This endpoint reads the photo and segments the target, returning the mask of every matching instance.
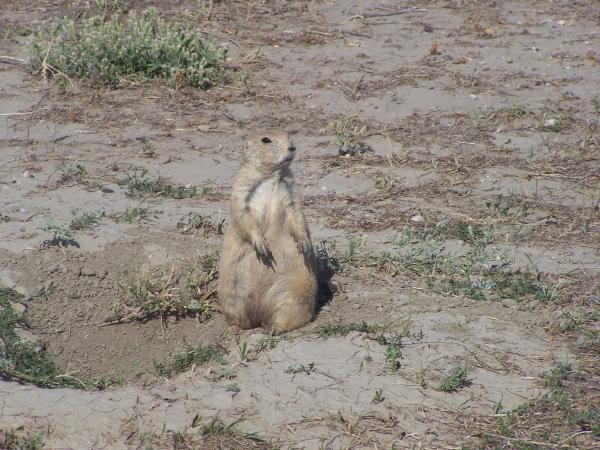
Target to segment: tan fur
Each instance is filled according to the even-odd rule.
[[[245,148],[246,159],[235,178],[231,199],[231,222],[226,230],[221,257],[218,293],[223,312],[232,328],[250,329],[258,326],[278,332],[288,331],[301,327],[311,320],[315,311],[317,291],[316,260],[305,218],[301,209],[301,198],[295,191],[293,177],[289,167],[294,155],[295,148],[286,133],[272,130],[254,136],[247,140]]]

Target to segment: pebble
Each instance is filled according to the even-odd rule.
[[[24,305],[20,303],[9,301],[11,302],[9,302],[12,309],[18,314],[24,314],[26,310],[27,307]]]
[[[39,337],[38,337],[28,330],[20,328],[15,328],[15,332],[16,334],[21,340],[32,343],[34,344],[39,342]]]
[[[96,271],[93,269],[92,268],[82,267],[80,270],[80,276],[87,276],[89,277],[96,276]]]
[[[504,307],[514,307],[518,305],[518,303],[517,301],[513,299],[507,298],[508,299],[503,299],[501,302]]]

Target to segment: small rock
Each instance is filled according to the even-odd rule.
[[[556,129],[558,125],[558,124],[557,120],[552,118],[553,119],[546,119],[544,122],[544,128],[552,129]]]
[[[466,187],[462,187],[458,186],[458,187],[449,188],[449,191],[457,194],[461,196],[465,196],[470,195],[471,191],[472,190]]]
[[[96,276],[96,272],[94,269],[85,267],[82,267],[80,270],[80,276],[84,276],[91,277]]]
[[[518,303],[517,301],[513,299],[507,298],[508,299],[503,299],[501,302],[504,307],[508,307],[510,308],[514,307],[518,305]]]
[[[106,193],[113,193],[114,191],[114,190],[108,187],[102,187],[101,190],[101,192]]]
[[[59,265],[53,265],[48,268],[48,273],[54,273],[58,271],[59,271],[60,268]]]
[[[424,218],[419,214],[416,215],[411,217],[411,221],[419,223],[424,222]]]
[[[27,307],[24,305],[20,303],[9,301],[11,307],[16,313],[20,314],[24,314],[26,310]]]
[[[16,335],[22,340],[28,342],[35,344],[39,342],[40,339],[31,332],[28,330],[21,328],[16,327],[15,330]]]
[[[100,268],[102,269],[99,269],[97,273],[98,273],[98,277],[102,280],[108,275],[108,270],[104,268]]]

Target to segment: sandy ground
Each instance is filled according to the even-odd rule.
[[[192,15],[200,27],[228,46],[229,64],[248,79],[206,91],[169,89],[156,83],[95,90],[77,82],[66,96],[13,60],[0,58],[0,281],[26,294],[24,305],[32,339],[42,340],[63,371],[80,379],[111,378],[120,383],[103,391],[51,390],[0,380],[0,427],[23,427],[41,433],[48,448],[133,448],[148,434],[190,430],[194,417],[223,419],[286,448],[459,448],[471,438],[465,427],[474,417],[493,416],[498,401],[507,410],[545,393],[539,376],[558,361],[579,362],[568,341],[551,333],[553,322],[566,313],[598,308],[593,289],[600,272],[600,152],[597,127],[600,110],[600,10],[595,1],[353,1],[216,2],[209,21],[202,14]],[[193,262],[220,249],[220,233],[182,232],[176,224],[193,212],[227,223],[230,180],[240,164],[243,135],[261,128],[283,128],[292,133],[299,151],[294,166],[314,240],[345,261],[331,279],[340,289],[311,325],[263,349],[260,332],[248,332],[236,338],[222,336],[226,325],[216,306],[210,318],[170,318],[103,326],[125,294],[120,286],[126,271]],[[445,278],[436,271],[390,270],[382,256],[405,231],[431,229],[442,222],[449,228],[443,246],[459,256],[466,251],[464,228],[493,229],[486,262],[536,276],[549,288],[543,297],[513,294],[485,300],[440,288]],[[10,1],[0,5],[0,55],[28,59],[28,31],[65,13],[64,1]],[[155,374],[153,361],[164,361],[187,345],[209,344],[217,339],[230,350],[224,365],[214,362],[164,381]],[[205,188],[202,195],[179,199],[156,195],[129,195],[124,180],[140,167],[172,184]],[[366,332],[325,337],[314,330],[319,325],[364,322],[402,336],[400,366],[390,371],[385,345]],[[48,222],[67,225],[81,212],[104,212],[96,227],[75,232],[76,246],[43,248]],[[341,117],[355,116],[354,137],[373,152],[340,157],[331,124]],[[457,366],[468,366],[470,384],[457,392],[441,392],[438,384]],[[238,394],[225,390],[230,381],[209,376],[225,366],[237,372]],[[194,8],[195,2],[183,2],[172,9],[155,2],[166,17]],[[239,361],[239,342],[247,342],[252,356]],[[144,211],[129,223],[122,216],[131,207]],[[348,253],[348,242],[356,243],[356,255]],[[385,400],[373,401],[379,388]],[[154,2],[133,2],[138,9]],[[300,365],[311,368],[291,374]]]

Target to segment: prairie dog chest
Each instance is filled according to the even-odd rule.
[[[257,186],[251,194],[248,203],[249,208],[255,216],[264,221],[268,217],[284,215],[285,209],[289,207],[292,201],[292,197],[291,188],[284,182],[277,179],[268,179]]]

